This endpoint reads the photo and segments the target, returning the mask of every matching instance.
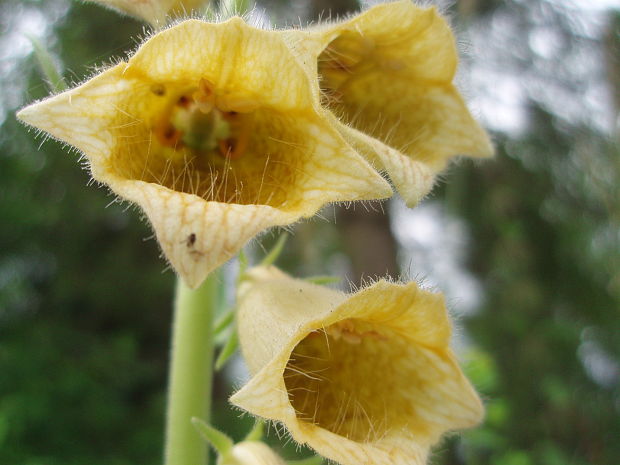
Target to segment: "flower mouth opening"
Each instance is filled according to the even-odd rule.
[[[396,51],[408,38],[408,32],[396,38],[389,38],[382,35],[365,35],[357,31],[344,30],[326,46],[318,58],[318,73],[323,104],[344,122],[356,129],[406,152],[412,142],[423,135],[401,129],[403,121],[407,121],[415,114],[427,115],[430,109],[412,102],[410,97],[418,92],[412,82],[413,78],[407,64]],[[416,126],[421,132],[424,121]]]
[[[365,37],[358,32],[344,31],[332,40],[318,57],[318,68],[319,78],[324,104],[332,109],[345,103],[348,91],[354,86],[356,81],[362,76],[372,72],[375,68],[372,55],[375,49],[375,43],[370,37]]]
[[[284,209],[293,202],[297,181],[307,156],[301,124],[294,116],[260,104],[256,99],[217,91],[207,79],[200,79],[197,85],[155,83],[148,86],[141,86],[128,104],[118,112],[117,123],[113,129],[117,143],[110,160],[112,171],[121,178],[156,183],[172,190],[196,195],[210,201],[239,204],[260,204]]]
[[[302,424],[312,424],[356,442],[378,442],[395,429],[402,433],[405,427],[417,432],[414,425],[418,416],[411,393],[423,388],[425,381],[417,372],[416,367],[411,358],[416,359],[417,350],[406,338],[387,326],[356,319],[347,319],[311,332],[294,349],[284,370],[284,378],[289,400]]]

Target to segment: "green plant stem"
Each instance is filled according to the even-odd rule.
[[[168,404],[166,426],[165,465],[206,465],[208,461],[207,444],[192,424],[192,416],[209,422],[210,411],[214,347],[212,322],[218,297],[220,273],[214,271],[201,286],[194,290],[187,287],[180,277],[177,282],[169,375]]]

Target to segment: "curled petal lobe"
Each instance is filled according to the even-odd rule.
[[[409,205],[414,205],[419,199],[420,187],[408,188],[399,172],[418,170],[420,165],[426,165],[429,172],[436,173],[442,170],[454,155],[491,156],[493,151],[489,138],[472,117],[453,82],[457,65],[457,54],[453,36],[447,23],[434,8],[425,9],[416,6],[408,0],[376,5],[367,11],[346,21],[306,31],[287,31],[283,33],[285,39],[307,71],[319,83],[315,92],[320,94],[325,108],[338,117],[342,124],[382,142],[374,145],[376,167],[385,170]],[[359,144],[368,144],[363,139]],[[343,133],[348,129],[341,126]]]
[[[230,399],[232,403],[256,415],[283,423],[298,442],[307,444],[322,455],[344,465],[367,463],[386,465],[424,464],[430,447],[447,431],[474,426],[482,420],[483,408],[477,395],[461,371],[449,344],[451,328],[442,296],[419,289],[415,283],[399,284],[381,281],[350,295],[291,278],[273,268],[258,268],[251,271],[239,290],[238,327],[242,351],[253,376],[247,384]]]
[[[392,194],[389,186],[345,140],[316,109],[307,75],[299,66],[278,34],[249,27],[238,17],[216,25],[192,19],[151,37],[128,62],[121,62],[78,87],[23,109],[18,118],[81,150],[89,160],[93,178],[108,184],[115,193],[140,205],[151,222],[166,256],[191,287],[199,285],[209,272],[234,255],[251,237],[271,226],[286,225],[313,214],[327,202],[384,198]]]

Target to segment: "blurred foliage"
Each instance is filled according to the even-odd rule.
[[[477,313],[465,322],[473,346],[466,355],[468,373],[487,401],[487,419],[483,427],[447,439],[434,451],[433,464],[508,465],[615,465],[620,454],[620,386],[617,375],[620,358],[620,151],[618,142],[590,127],[568,123],[532,101],[527,131],[518,136],[495,134],[498,158],[482,163],[465,162],[455,166],[435,196],[466,222],[472,237],[469,266],[483,284],[484,303]],[[14,108],[5,106],[0,145],[0,464],[51,465],[119,465],[160,463],[173,274],[166,271],[148,227],[134,207],[117,203],[105,190],[88,187],[89,174],[78,166],[79,155],[50,140],[44,141],[15,122]],[[145,35],[141,24],[90,4],[3,0],[0,4],[6,26],[23,9],[67,8],[46,35],[46,45],[62,59],[68,82],[81,82],[93,69],[135,48],[134,38]],[[343,251],[348,241],[335,224],[313,219],[297,228],[279,263],[300,275],[342,274],[351,263]],[[216,379],[214,423],[239,441],[251,427],[252,419],[232,413],[225,400],[233,387],[226,375]],[[31,56],[17,61],[18,73],[2,71],[3,86],[9,78],[23,84],[20,102],[42,98],[48,93]],[[270,0],[263,3],[280,23],[297,16],[317,17],[319,1],[309,10],[298,2]],[[458,2],[454,13],[469,17],[490,17],[495,9],[512,2],[467,0]],[[617,59],[618,18],[605,46]],[[332,2],[332,11],[350,11],[351,2]],[[618,69],[610,67],[609,82],[618,89]],[[296,457],[295,445],[287,443],[285,457]],[[267,249],[276,237],[269,235],[264,240]],[[273,433],[270,441],[281,444]]]
[[[470,374],[488,401],[488,416],[485,426],[468,434],[462,444],[462,464],[614,464],[620,455],[620,429],[618,372],[620,321],[618,314],[620,295],[617,285],[619,252],[617,235],[604,254],[596,254],[596,237],[618,233],[618,198],[609,202],[606,195],[617,195],[617,184],[613,183],[597,192],[587,185],[594,180],[597,168],[585,165],[569,170],[561,169],[581,156],[598,156],[609,162],[615,180],[620,178],[620,161],[615,146],[602,140],[586,128],[568,128],[539,108],[532,108],[531,123],[537,130],[519,140],[497,137],[498,157],[493,163],[462,166],[445,189],[454,211],[466,219],[472,231],[471,267],[484,281],[485,305],[467,324],[471,336],[483,351],[472,356]],[[536,158],[533,167],[524,162],[527,153]],[[571,150],[583,152],[567,158]]]

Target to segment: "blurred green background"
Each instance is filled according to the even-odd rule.
[[[439,4],[453,21],[463,56],[458,81],[475,113],[494,136],[498,157],[484,162],[459,161],[448,170],[434,194],[415,210],[407,210],[398,199],[381,206],[325,209],[324,218],[297,224],[280,264],[297,275],[346,274],[355,284],[364,276],[401,273],[447,293],[456,328],[455,347],[487,405],[487,421],[478,429],[449,437],[434,450],[432,464],[511,465],[615,465],[620,463],[620,155],[618,116],[620,105],[620,2],[613,0],[463,0]],[[69,82],[79,83],[100,66],[134,49],[145,32],[142,24],[91,4],[58,0],[0,0],[0,125],[0,465],[119,465],[160,463],[173,279],[139,210],[90,185],[88,171],[79,168],[79,154],[27,130],[15,121],[15,109],[48,94],[24,34],[38,36],[59,59]],[[339,15],[359,8],[355,0],[268,0],[258,3],[273,24],[282,26],[316,19],[325,10]],[[226,398],[243,380],[243,368],[238,359],[216,378],[216,424],[236,437],[242,436],[251,421],[228,408]],[[260,242],[268,248],[276,235],[266,234]],[[291,444],[282,454],[291,459],[297,454]]]

